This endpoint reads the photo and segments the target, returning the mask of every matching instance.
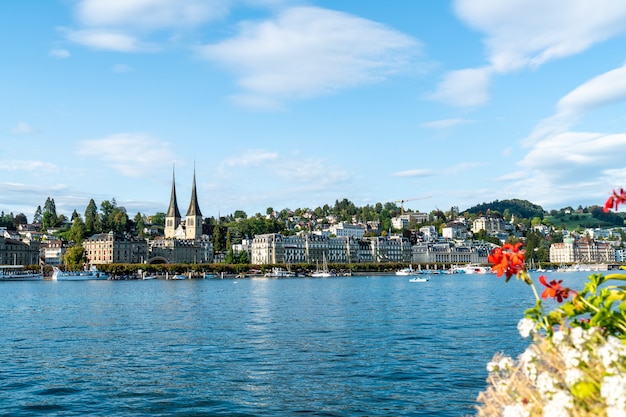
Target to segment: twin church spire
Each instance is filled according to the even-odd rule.
[[[171,198],[168,210],[166,214],[165,223],[165,238],[193,239],[199,239],[202,235],[202,215],[197,198],[195,166],[192,187],[191,199],[188,210],[186,214],[184,224],[178,207],[175,184],[175,174],[173,169]],[[183,231],[179,230],[179,226],[183,226],[184,236],[182,235]]]

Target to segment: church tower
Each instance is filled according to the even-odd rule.
[[[174,238],[176,230],[179,225],[181,221],[181,216],[178,208],[176,195],[175,182],[175,175],[173,169],[173,174],[171,195],[170,204],[167,212],[165,218],[165,226],[164,233],[166,238]],[[194,174],[194,182],[195,180],[195,172]]]
[[[186,215],[185,230],[187,239],[200,239],[202,235],[202,223],[203,219],[202,216],[197,199],[196,187],[196,183],[195,166],[193,179],[191,199],[189,207]]]

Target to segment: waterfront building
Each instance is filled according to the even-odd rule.
[[[56,240],[42,241],[40,247],[40,254],[44,261],[46,265],[57,266],[63,264],[63,256],[65,253],[67,243],[59,239],[54,239]]]
[[[387,262],[411,262],[411,245],[409,240],[400,236],[388,237],[381,237],[358,239],[350,236],[330,237],[324,235],[309,233],[298,236],[283,236],[278,233],[256,235],[251,244],[250,257],[252,264],[308,263],[321,263],[324,259],[332,263]]]
[[[615,249],[610,243],[604,242],[600,242],[590,239],[575,240],[570,237],[564,239],[563,243],[556,243],[551,245],[550,250],[550,263],[599,263],[616,262],[616,257]]]
[[[176,194],[175,181],[175,174],[173,171],[172,182],[171,194],[170,203],[165,218],[165,223],[164,232],[165,238],[175,238],[176,231],[179,227],[181,223],[181,216],[178,207]]]
[[[157,237],[149,242],[149,256],[148,263],[210,263],[214,262],[213,246],[211,241],[207,239],[168,239],[161,237]]]
[[[40,242],[35,240],[30,240],[22,241],[17,239],[7,238],[0,236],[0,264],[7,265],[35,265],[39,264],[40,246]]]
[[[165,218],[164,238],[155,238],[149,242],[149,262],[170,263],[212,263],[214,259],[213,246],[209,237],[203,234],[203,219],[197,196],[195,168],[194,171],[189,207],[183,220],[178,207],[176,191],[175,176],[173,172],[170,202]]]
[[[85,255],[89,264],[95,265],[102,264],[125,263],[144,263],[148,258],[148,245],[146,239],[139,239],[116,234],[112,232],[96,234],[87,239],[82,243],[85,250]]]
[[[479,264],[484,264],[488,262],[488,255],[493,246],[491,245],[482,243],[478,244],[463,244],[459,245],[453,242],[439,242],[437,243],[425,243],[416,245],[412,247],[412,262],[419,264],[434,264],[434,263],[451,265],[472,263]]]

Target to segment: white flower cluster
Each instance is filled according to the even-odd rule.
[[[557,417],[568,417],[572,415],[605,415],[609,417],[626,417],[626,345],[618,338],[611,336],[605,339],[597,329],[586,330],[580,327],[555,332],[550,340],[537,335],[534,342],[515,362],[507,357],[497,357],[487,366],[490,373],[491,389],[479,397],[480,401],[500,409],[499,414],[508,417],[529,417],[534,416]],[[521,335],[530,334],[536,331],[531,324],[522,320],[518,325]],[[589,414],[580,414],[581,409],[589,410]]]
[[[522,318],[518,323],[517,328],[520,334],[523,338],[526,338],[531,334],[536,332],[536,322],[528,318]]]

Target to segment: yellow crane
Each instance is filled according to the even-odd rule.
[[[396,199],[395,203],[400,203],[401,213],[403,216],[404,212],[403,204],[406,202],[425,199],[432,198],[432,196],[427,196],[425,197],[420,197],[407,199],[397,200]]]

